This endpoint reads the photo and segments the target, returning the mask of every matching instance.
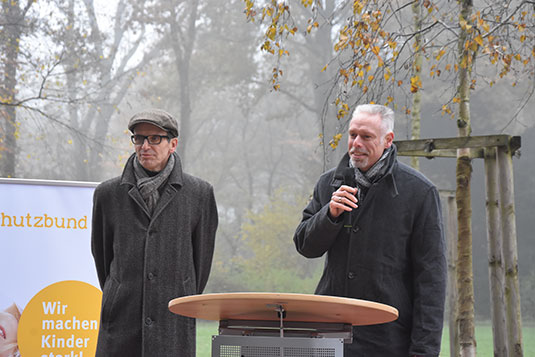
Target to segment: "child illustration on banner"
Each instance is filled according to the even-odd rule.
[[[4,310],[0,312],[0,357],[20,357],[17,341],[17,331],[21,314],[17,306],[13,302],[13,304]]]

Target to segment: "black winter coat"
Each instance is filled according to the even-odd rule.
[[[438,356],[440,350],[447,271],[439,194],[434,185],[420,173],[397,160],[395,146],[393,146],[386,173],[370,187],[364,199],[350,215],[350,223],[345,216],[347,212],[334,221],[328,216],[329,204],[332,194],[342,184],[343,172],[348,166],[349,155],[345,155],[338,167],[323,174],[316,185],[312,200],[304,210],[302,221],[297,228],[294,239],[297,250],[305,257],[319,257],[327,253],[323,274],[316,290],[317,294],[356,298],[387,304],[399,309],[399,316],[396,321],[379,325],[354,327],[353,343],[346,346],[345,357],[358,356],[395,356],[406,357],[410,355]],[[350,224],[351,228],[343,227]]]
[[[183,172],[178,155],[174,154],[176,159],[175,166],[168,180],[160,190],[160,198],[151,218],[147,212],[146,206],[137,187],[132,167],[133,155],[129,159],[121,176],[101,183],[94,192],[92,236],[92,250],[101,287],[103,291],[101,319],[96,355],[108,357],[137,356],[174,356],[195,357],[195,320],[171,313],[168,308],[169,301],[178,297],[202,293],[208,279],[213,255],[215,234],[218,222],[217,211],[212,186],[208,183]]]

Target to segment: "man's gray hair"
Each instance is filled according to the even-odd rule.
[[[393,110],[385,106],[376,104],[361,104],[363,105],[358,105],[355,109],[353,113],[352,120],[358,113],[366,113],[370,114],[375,115],[379,114],[382,120],[382,126],[386,135],[386,133],[393,132],[394,126],[394,122],[395,118]]]

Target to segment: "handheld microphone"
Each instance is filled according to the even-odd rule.
[[[356,187],[356,184],[354,168],[348,167],[343,171],[343,184],[352,187]],[[344,228],[346,228],[349,232],[352,228],[351,215],[353,211],[347,211],[349,212],[344,212],[345,217],[344,218]]]

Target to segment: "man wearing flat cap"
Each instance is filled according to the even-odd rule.
[[[207,282],[211,266],[214,247],[215,234],[218,222],[217,210],[212,185],[182,171],[180,159],[175,151],[178,143],[178,126],[176,120],[167,112],[155,108],[134,114],[128,125],[136,152],[128,160],[121,176],[102,182],[94,192],[91,245],[99,281],[103,292],[100,327],[97,346],[96,356],[195,356],[195,320],[170,313],[168,309],[169,301],[178,297],[202,293]]]

